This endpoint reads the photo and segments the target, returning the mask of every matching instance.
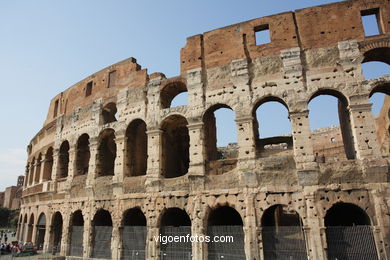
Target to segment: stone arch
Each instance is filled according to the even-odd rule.
[[[51,147],[49,147],[46,152],[45,156],[44,165],[43,178],[42,176],[43,181],[51,180],[53,164],[53,148]]]
[[[111,259],[111,246],[112,230],[113,224],[110,212],[102,208],[97,210],[93,218],[92,223],[93,232],[92,239],[92,247],[91,258],[104,258]]]
[[[171,178],[178,177],[184,175],[188,172],[189,166],[189,146],[190,140],[188,128],[188,122],[186,118],[182,116],[174,114],[176,115],[171,115],[164,119],[161,124],[162,136],[162,158],[159,159],[162,161],[162,175],[166,178]]]
[[[96,172],[96,177],[114,175],[115,161],[117,149],[115,141],[115,131],[110,128],[104,130],[99,134],[98,143],[97,159]]]
[[[37,221],[36,230],[36,236],[35,243],[38,248],[38,249],[42,250],[45,241],[46,227],[46,215],[42,212],[39,216]]]
[[[224,237],[233,236],[234,242],[228,241],[221,243],[208,243],[208,259],[215,259],[216,256],[232,257],[235,259],[245,259],[244,238],[243,224],[243,220],[240,214],[237,210],[229,206],[225,205],[223,206],[218,206],[212,209],[210,209],[207,218],[207,234],[211,239],[216,236],[220,237]]]
[[[83,256],[83,245],[84,223],[84,218],[82,212],[80,209],[75,211],[71,214],[69,228],[69,255],[72,256],[79,256],[79,257]]]
[[[191,242],[189,238],[191,235],[191,220],[189,216],[185,210],[175,207],[171,208],[166,208],[161,212],[159,220],[160,228],[160,232],[162,236],[172,237],[177,236],[181,236],[184,238],[178,242],[160,243],[161,253],[167,259],[190,259],[192,252],[192,247]]]
[[[266,96],[256,101],[252,111],[253,121],[253,127],[254,135],[256,142],[256,150],[257,156],[264,157],[275,154],[286,153],[286,150],[290,150],[290,154],[292,154],[293,144],[293,139],[291,135],[291,123],[289,119],[289,108],[286,102],[282,98],[275,96]],[[259,129],[259,118],[257,118],[257,111],[265,104],[270,104],[269,102],[277,103],[281,108],[286,108],[286,119],[289,121],[288,124],[290,127],[290,132],[282,136],[274,136],[270,137],[262,138]],[[284,120],[279,117],[276,119],[274,118],[273,120]]]
[[[102,110],[101,119],[104,125],[105,124],[111,123],[117,121],[116,115],[117,113],[117,108],[116,103],[112,102],[111,102],[107,104],[102,108]]]
[[[353,258],[357,255],[363,259],[378,259],[377,251],[374,238],[372,231],[370,218],[364,210],[354,204],[341,202],[335,204],[327,210],[324,220],[326,228],[327,254],[329,259],[349,259]]]
[[[69,152],[70,146],[68,141],[66,140],[62,142],[62,143],[59,150],[59,158],[58,162],[59,166],[59,171],[58,178],[65,178],[68,176],[69,170]]]
[[[75,164],[76,168],[76,172],[75,176],[79,175],[83,175],[88,173],[90,157],[90,148],[89,146],[90,142],[89,141],[90,139],[88,134],[84,133],[78,139],[76,145],[76,159]]]
[[[204,131],[204,142],[206,157],[206,166],[208,172],[211,172],[211,174],[219,174],[233,170],[237,166],[238,149],[236,141],[237,137],[237,130],[235,126],[235,138],[231,136],[230,139],[236,139],[231,144],[226,147],[222,147],[218,150],[217,143],[217,128],[215,112],[220,109],[227,109],[231,110],[235,119],[235,113],[233,109],[229,106],[225,104],[218,103],[211,106],[205,111],[203,115]],[[229,123],[231,123],[235,125],[235,121]]]
[[[122,248],[121,255],[122,259],[129,259],[133,256],[137,256],[139,258],[145,258],[146,252],[147,228],[147,220],[145,216],[140,207],[133,207],[125,211],[122,216],[122,225],[121,234]]]
[[[62,231],[63,225],[63,219],[62,214],[58,211],[57,211],[52,215],[51,228],[51,236],[50,244],[51,248],[49,250],[53,252],[59,252],[61,248]]]
[[[147,167],[147,156],[148,158],[147,149],[147,144],[148,138],[146,133],[147,129],[146,123],[141,119],[136,119],[131,121],[127,128],[126,133],[126,176],[137,176],[146,175]]]
[[[311,95],[310,99],[308,100],[308,104],[317,97],[322,95],[326,95],[335,97],[338,101],[338,114],[340,125],[340,135],[342,140],[343,148],[346,159],[356,159],[356,153],[353,134],[352,135],[352,131],[350,115],[348,107],[349,103],[345,95],[339,91],[334,89],[319,89]],[[315,140],[313,140],[313,146],[315,153],[319,155],[320,151],[316,148]],[[310,117],[310,110],[309,115]]]
[[[161,108],[167,108],[171,107],[172,102],[175,97],[181,93],[188,92],[187,87],[184,81],[182,80],[177,80],[173,81],[167,80],[167,82],[161,87],[160,92],[160,100]]]
[[[262,236],[264,259],[307,259],[306,239],[304,233],[302,220],[298,212],[290,208],[286,205],[280,204],[276,204],[266,209],[263,214],[261,220],[261,224]]]
[[[366,46],[362,49],[363,53],[363,58],[364,56],[362,63],[367,62],[374,61],[378,61],[383,62],[389,65],[390,65],[390,44],[389,40],[384,42],[380,42],[370,45]]]

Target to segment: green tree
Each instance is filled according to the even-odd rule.
[[[0,227],[7,227],[9,223],[10,210],[6,208],[0,208]]]

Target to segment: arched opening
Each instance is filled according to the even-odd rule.
[[[36,163],[34,178],[34,184],[39,183],[40,175],[41,171],[42,155],[43,154],[39,153]]]
[[[97,173],[97,177],[104,176],[114,175],[114,169],[116,154],[115,131],[112,129],[104,129],[99,136],[99,142],[97,154],[97,168],[96,166]]]
[[[363,63],[375,61],[380,62],[387,63],[385,64],[390,65],[390,48],[388,47],[383,47],[381,48],[376,48],[368,51],[364,53],[364,58]]]
[[[27,233],[27,237],[26,242],[33,242],[32,239],[33,232],[34,222],[34,214],[31,214],[29,219]]]
[[[126,146],[126,176],[138,176],[146,174],[147,166],[147,142],[146,125],[144,121],[140,119],[136,119],[130,123],[126,131],[126,137],[127,141]]]
[[[174,82],[168,84],[161,89],[160,92],[161,108],[165,109],[166,108],[174,107],[180,105],[186,105],[188,102],[188,94],[186,85],[182,82]]]
[[[188,172],[189,164],[189,134],[187,126],[188,124],[187,120],[183,116],[177,115],[171,115],[162,122],[161,129],[163,131],[162,136],[162,175],[166,178],[173,178],[181,176]]]
[[[284,205],[274,205],[266,210],[263,214],[261,224],[264,259],[307,259],[306,243],[301,219],[298,213]]]
[[[183,210],[179,208],[169,208],[164,210],[161,217],[160,222],[160,228],[161,236],[169,237],[173,237],[177,236],[180,238],[178,242],[168,241],[160,241],[161,255],[163,259],[191,259],[192,253],[192,246],[191,242],[189,238],[191,235],[191,221],[187,213]]]
[[[370,94],[370,100],[373,105],[372,110],[374,118],[376,125],[376,137],[382,156],[386,157],[390,155],[390,130],[389,132],[390,126],[390,83],[386,83],[378,86],[374,88]]]
[[[53,216],[52,220],[51,233],[51,243],[52,249],[49,251],[52,251],[54,253],[60,252],[61,246],[62,230],[63,224],[63,220],[62,216],[60,212],[56,212]]]
[[[95,215],[92,222],[93,229],[92,246],[92,253],[91,257],[96,258],[100,258],[111,259],[111,248],[112,226],[112,221],[110,213],[108,211],[100,209]]]
[[[123,216],[122,242],[122,259],[135,259],[145,259],[146,241],[147,237],[146,218],[142,211],[138,208],[133,208],[126,211]]]
[[[83,256],[83,245],[84,223],[84,219],[81,210],[78,210],[73,213],[71,217],[70,228],[69,233],[70,231],[70,239],[69,244],[70,246],[69,251],[69,255],[72,256]]]
[[[327,249],[328,259],[358,259],[378,259],[376,247],[371,227],[371,222],[369,216],[362,209],[355,205],[348,203],[337,203],[330,208],[327,212],[324,220],[326,228]]]
[[[68,176],[69,162],[69,147],[70,149],[69,143],[68,141],[64,141],[61,145],[60,147],[59,154],[59,178],[65,178]]]
[[[204,134],[206,157],[206,164],[207,172],[212,175],[222,174],[230,171],[235,168],[237,164],[238,150],[236,132],[237,134],[234,111],[229,106],[221,104],[217,104],[209,108],[205,113],[203,117],[204,129]]]
[[[104,106],[102,110],[102,120],[103,124],[106,124],[117,121],[116,115],[117,111],[117,108],[115,103],[111,102]]]
[[[35,166],[35,157],[33,157],[31,162],[30,164],[29,173],[28,180],[28,184],[31,186],[33,183],[34,174]]]
[[[51,146],[47,151],[45,156],[44,165],[43,178],[42,176],[43,181],[51,180],[52,171],[53,165],[53,149]]]
[[[256,141],[256,152],[259,157],[277,156],[284,155],[292,155],[293,143],[293,139],[291,135],[291,125],[287,105],[280,99],[273,97],[269,97],[260,101],[255,107],[253,113],[253,118],[255,119],[254,126],[254,130]]]
[[[244,241],[243,222],[241,217],[239,213],[234,209],[228,206],[220,206],[210,212],[208,219],[207,234],[211,238],[216,236],[223,237],[227,241],[220,241],[220,243],[208,243],[208,259],[246,259],[245,254],[244,245]]]
[[[79,175],[83,175],[88,173],[90,156],[89,139],[89,135],[87,134],[82,134],[79,138],[77,142],[76,149],[76,176]]]
[[[44,241],[46,230],[46,218],[44,213],[41,213],[38,219],[37,225],[36,228],[36,241],[35,243],[38,249],[41,250],[43,249]]]
[[[355,159],[356,154],[353,137],[351,129],[350,116],[348,108],[348,101],[343,95],[336,91],[330,90],[322,90],[313,95],[309,102],[309,114],[310,126],[312,131],[311,136],[313,144],[313,148],[317,163],[318,162],[335,162],[345,160]]]

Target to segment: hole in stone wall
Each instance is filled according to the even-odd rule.
[[[317,154],[316,162],[322,162],[337,161],[349,159],[355,159],[355,151],[353,137],[351,129],[349,112],[347,108],[348,103],[344,96],[337,92],[324,90],[326,91],[318,91],[311,99],[309,103],[309,113],[310,127],[312,131],[311,135],[313,142],[313,149],[315,154]],[[331,137],[335,138],[336,142],[331,142]]]
[[[366,37],[381,34],[382,32],[380,25],[379,8],[374,8],[376,9],[373,9],[361,11],[361,15],[364,32]]]
[[[178,106],[183,105],[187,105],[188,103],[188,95],[187,88],[185,84],[181,82],[174,82],[168,84],[161,89],[160,92],[161,108],[165,109],[166,108]]]
[[[207,166],[209,174],[213,175],[216,174],[221,174],[230,171],[236,167],[238,152],[238,147],[237,143],[235,115],[233,111],[228,105],[218,104],[213,106],[206,111],[203,118],[204,126],[205,147],[207,158]]]
[[[34,183],[39,183],[40,175],[41,171],[42,155],[41,153],[40,153],[37,159],[35,169],[34,179]]]
[[[52,233],[51,238],[51,244],[57,252],[59,252],[59,248],[61,241],[62,235],[63,219],[61,213],[57,212],[53,215],[51,232]]]
[[[110,72],[109,71],[108,80],[108,85],[107,87],[109,88],[114,87],[117,83],[117,71],[115,70]]]
[[[76,151],[76,176],[79,175],[83,175],[88,173],[90,156],[89,142],[89,138],[88,134],[84,134],[79,137],[79,138],[77,142]]]
[[[94,81],[91,81],[87,83],[85,93],[85,97],[87,97],[91,95],[92,94],[93,82]]]
[[[91,257],[96,258],[111,259],[111,248],[112,226],[112,221],[110,213],[106,210],[100,209],[96,213],[93,219],[92,224],[93,230],[92,241],[92,248]]]
[[[64,141],[61,145],[59,151],[59,178],[64,178],[68,176],[69,157],[69,143],[68,141]]]
[[[53,149],[51,146],[47,151],[45,157],[44,166],[43,177],[43,181],[51,180],[52,171],[53,165]]]
[[[146,218],[142,211],[138,208],[134,208],[127,210],[124,214],[123,225],[126,226],[146,226],[147,223]]]
[[[255,34],[255,39],[256,45],[258,45],[267,44],[271,42],[269,26],[268,24],[264,24],[264,25],[257,26],[254,28]]]
[[[291,124],[288,116],[288,110],[283,102],[275,99],[271,99],[262,101],[255,107],[254,114],[255,121],[254,124],[254,130],[256,141],[257,154],[263,157],[274,155],[281,155],[290,153],[288,150],[292,151],[293,145],[293,140],[291,134]]]
[[[187,126],[188,124],[187,120],[183,116],[177,115],[172,115],[165,119],[162,123],[161,130],[163,131],[162,136],[162,173],[164,177],[168,178],[172,178],[182,176],[188,172],[189,164],[189,134]]]
[[[126,131],[127,144],[126,149],[127,156],[126,165],[127,169],[126,174],[128,176],[136,176],[145,175],[147,170],[147,142],[146,125],[144,121],[140,119],[136,119],[130,123]]]
[[[104,176],[114,175],[114,167],[116,155],[115,130],[111,129],[105,129],[99,136],[99,142],[97,154],[97,168],[96,166],[97,173],[97,177]]]
[[[54,118],[57,117],[59,104],[59,100],[56,100],[54,106],[53,116]]]
[[[221,206],[212,210],[210,213],[208,220],[208,226],[225,226],[229,225],[234,226],[242,226],[243,224],[242,219],[240,215],[235,209],[228,206]]]
[[[115,103],[111,102],[112,103],[109,103],[103,108],[102,113],[103,124],[106,124],[117,121],[116,115],[117,111],[117,108]]]

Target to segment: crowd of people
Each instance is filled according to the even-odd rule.
[[[16,237],[16,232],[15,232],[8,230],[1,230],[0,233],[0,255],[3,255],[12,253],[16,253],[20,252],[23,248],[30,246],[31,245],[27,245],[20,243],[14,241]]]

